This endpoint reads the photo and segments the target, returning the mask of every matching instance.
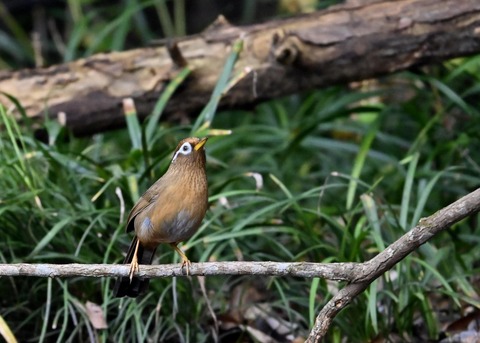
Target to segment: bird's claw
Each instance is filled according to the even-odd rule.
[[[182,259],[181,272],[182,272],[185,265],[186,269],[186,275],[188,276],[190,275],[190,271],[191,261],[188,259]]]
[[[138,273],[139,269],[138,260],[136,255],[134,255],[130,264],[129,274],[130,284],[132,281],[133,277],[135,273]]]

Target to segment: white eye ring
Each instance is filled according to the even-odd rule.
[[[189,155],[192,151],[192,147],[190,143],[189,142],[185,142],[178,150],[175,154],[172,160],[173,161],[177,158],[178,154]]]

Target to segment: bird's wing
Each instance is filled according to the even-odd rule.
[[[135,205],[130,212],[127,220],[127,224],[126,231],[129,232],[134,230],[134,221],[135,217],[151,204],[158,198],[159,193],[160,193],[155,184],[154,184],[141,196]]]

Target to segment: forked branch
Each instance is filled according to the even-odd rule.
[[[308,343],[319,342],[326,334],[335,316],[349,304],[375,280],[386,272],[421,245],[425,243],[436,234],[449,228],[454,224],[469,216],[479,212],[480,210],[480,187],[472,192],[446,207],[426,218],[422,218],[416,226],[372,259],[364,263],[358,264],[363,268],[363,275],[360,277],[355,277],[353,281],[337,293],[321,310],[317,317],[313,328],[307,340]]]
[[[293,263],[275,262],[221,262],[193,263],[190,269],[190,275],[253,275],[292,276],[310,278],[317,277],[339,281],[350,282],[334,296],[322,309],[318,315],[314,326],[307,340],[308,343],[318,342],[325,336],[335,316],[349,304],[375,280],[386,272],[421,245],[440,232],[445,230],[463,219],[480,211],[480,187],[476,190],[430,216],[422,219],[416,226],[372,259],[363,263],[317,263],[297,262]],[[0,264],[0,276],[71,277],[81,276],[88,277],[108,277],[127,276],[129,272],[129,265],[89,264],[65,264],[61,265],[49,264]],[[171,264],[167,265],[141,265],[139,273],[140,277],[149,278],[168,277],[185,275],[185,271],[180,269],[180,264]]]

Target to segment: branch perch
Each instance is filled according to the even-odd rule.
[[[192,263],[190,270],[190,275],[195,276],[235,275],[259,275],[304,277],[308,278],[319,277],[339,281],[351,281],[361,271],[358,267],[359,263],[319,263],[297,262],[293,263],[275,262],[250,262],[216,262]],[[0,264],[0,276],[23,276],[46,277],[75,277],[79,276],[92,277],[116,277],[129,275],[129,265],[93,264],[22,264]],[[144,278],[154,278],[180,276],[187,276],[178,264],[163,264],[159,265],[141,265],[137,275]]]
[[[416,226],[372,259],[360,265],[365,265],[364,275],[342,289],[323,307],[317,317],[313,328],[306,342],[309,343],[319,342],[326,334],[335,316],[344,308],[354,300],[356,296],[363,292],[371,283],[416,249],[438,233],[447,229],[452,225],[471,215],[480,212],[480,188],[479,188],[439,211],[426,218],[422,218],[417,226]]]
[[[419,224],[369,261],[362,263],[317,263],[297,262],[293,263],[273,262],[221,262],[193,263],[190,269],[191,275],[202,275],[206,276],[223,275],[259,275],[304,277],[309,278],[318,277],[333,280],[350,282],[333,297],[323,308],[318,315],[314,326],[307,340],[308,343],[318,342],[325,336],[333,320],[338,313],[349,304],[375,280],[416,249],[438,233],[447,229],[459,221],[480,211],[480,188],[474,191],[428,217],[420,220]],[[108,277],[127,276],[129,272],[129,265],[92,264],[88,265],[80,264],[66,264],[62,265],[48,264],[0,264],[0,276],[72,277],[76,276],[93,277]],[[142,265],[138,274],[140,277],[151,278],[181,276],[185,275],[178,264],[166,265]]]

